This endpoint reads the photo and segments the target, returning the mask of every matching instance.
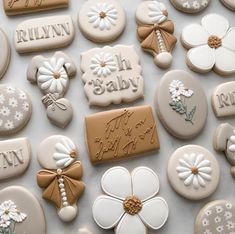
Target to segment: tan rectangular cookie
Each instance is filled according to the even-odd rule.
[[[140,106],[130,108],[114,110],[99,113],[85,117],[85,125],[87,146],[91,162],[94,164],[122,159],[126,159],[131,157],[151,151],[158,150],[160,146],[157,130],[156,122],[155,122],[151,106]]]
[[[16,15],[26,13],[36,12],[39,11],[48,10],[61,8],[68,7],[69,1],[70,0],[3,0],[4,6],[5,11],[7,15]]]

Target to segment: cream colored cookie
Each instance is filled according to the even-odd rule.
[[[225,6],[234,11],[235,11],[235,1],[233,0],[221,0],[221,1]]]

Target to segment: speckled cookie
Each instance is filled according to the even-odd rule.
[[[222,3],[228,8],[234,11],[235,11],[235,1],[233,0],[221,0]]]

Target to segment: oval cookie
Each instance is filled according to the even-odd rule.
[[[32,110],[32,106],[31,101],[27,93],[16,87],[10,84],[4,84],[0,85],[0,135],[5,135],[15,133],[21,130],[28,122],[31,116]]]
[[[78,23],[81,30],[85,37],[95,42],[108,42],[116,39],[123,31],[125,27],[126,23],[126,17],[125,12],[118,0],[89,0],[84,3],[78,15]]]
[[[220,177],[220,168],[218,163],[216,159],[213,154],[206,149],[200,146],[194,145],[187,145],[177,149],[172,155],[168,163],[168,167],[167,172],[169,181],[174,190],[179,194],[184,197],[188,199],[195,200],[199,200],[207,197],[211,195],[216,189],[218,185]]]
[[[235,1],[233,0],[221,0],[222,3],[228,8],[234,11],[235,11]]]
[[[230,201],[222,200],[218,200],[211,202],[204,206],[200,211],[196,218],[195,223],[195,234],[231,234],[235,233],[235,210],[234,203],[233,205]]]
[[[195,137],[203,128],[206,122],[208,109],[206,96],[199,82],[187,72],[179,70],[175,70],[166,73],[161,79],[160,83],[156,91],[155,98],[155,104],[158,116],[162,123],[169,133],[178,138],[183,139],[187,139]]]

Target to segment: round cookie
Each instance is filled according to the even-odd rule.
[[[233,0],[221,0],[222,3],[228,8],[234,11],[235,11],[235,1]]]
[[[155,104],[158,116],[160,120],[169,133],[178,138],[183,139],[187,139],[195,137],[203,128],[206,122],[208,109],[207,100],[204,92],[202,87],[198,81],[188,73],[184,71],[180,70],[175,70],[168,72],[162,77],[159,85],[156,91],[155,98]]]
[[[218,185],[220,177],[220,168],[218,163],[216,159],[213,154],[206,149],[200,146],[194,145],[187,145],[177,149],[172,155],[168,163],[167,173],[169,181],[172,187],[177,193],[186,198],[192,200],[199,200],[207,197],[211,195],[216,189]]]
[[[6,71],[8,67],[10,60],[10,56],[11,52],[9,43],[6,35],[0,27],[0,49],[1,53],[0,60],[0,79],[2,78]]]
[[[78,23],[81,30],[85,37],[92,41],[97,42],[107,42],[115,40],[123,31],[125,27],[126,23],[126,17],[125,12],[118,0],[89,0],[84,3],[78,15]]]
[[[197,13],[202,11],[210,4],[211,0],[178,0],[170,0],[170,1],[174,7],[178,10],[183,12],[192,14],[193,13]]]
[[[31,101],[27,93],[20,89],[10,84],[4,84],[0,85],[0,135],[6,135],[15,133],[21,130],[28,122],[31,116],[32,110],[32,106]]]
[[[196,218],[195,223],[195,234],[231,234],[235,233],[235,209],[234,204],[228,201],[224,200],[217,200],[209,203],[202,208]]]

